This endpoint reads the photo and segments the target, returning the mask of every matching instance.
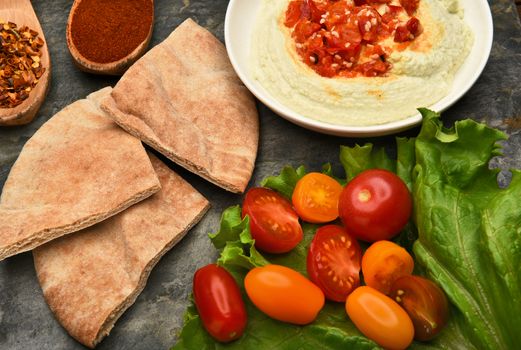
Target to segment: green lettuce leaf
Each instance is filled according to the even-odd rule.
[[[297,182],[304,176],[307,172],[304,166],[301,166],[296,169],[290,166],[287,166],[282,169],[281,173],[277,176],[271,176],[264,179],[260,184],[264,187],[270,188],[278,192],[287,198],[291,199],[292,194]]]
[[[497,182],[498,169],[490,170],[488,164],[493,156],[500,154],[498,143],[506,138],[501,132],[470,120],[457,122],[452,129],[444,129],[438,115],[428,110],[421,110],[424,117],[423,127],[416,141],[416,165],[414,169],[413,187],[415,202],[415,217],[420,237],[413,247],[417,260],[434,280],[443,287],[455,309],[452,316],[464,333],[469,343],[480,349],[513,349],[519,347],[517,337],[521,323],[521,212],[519,206],[521,195],[521,182],[519,172],[514,170],[512,180],[508,189],[499,189]]]
[[[352,148],[344,146],[341,146],[340,151],[340,161],[345,170],[347,181],[351,180],[360,173],[367,169],[378,168],[395,172],[396,168],[396,161],[392,161],[388,156],[383,148],[375,149],[372,144],[366,144],[362,146],[357,145]]]
[[[241,217],[241,208],[237,205],[227,209],[222,213],[220,228],[218,232],[213,234],[209,234],[210,239],[214,245],[221,253],[217,263],[229,270],[235,270],[238,268],[243,268],[248,270],[254,267],[263,266],[270,263],[256,250],[254,244],[255,242],[251,235],[249,223],[249,218],[246,216],[243,220]]]

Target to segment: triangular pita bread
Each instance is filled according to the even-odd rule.
[[[134,64],[123,76],[114,88],[110,96],[102,102],[102,108],[122,127],[173,161],[206,179],[230,191],[239,193],[244,191],[252,175],[257,151],[259,134],[258,116],[253,98],[234,72],[222,43],[205,29],[189,19],[183,23],[164,41],[152,49]]]
[[[106,88],[90,95],[85,99],[75,102],[59,112],[43,125],[26,144],[13,167],[4,186],[0,201],[0,260],[15,254],[30,250],[53,239],[95,224],[111,216],[148,197],[160,189],[159,181],[140,141],[122,130],[99,109],[99,100],[110,93],[111,88]]]
[[[146,200],[103,222],[79,232],[53,241],[33,251],[36,272],[46,300],[58,320],[70,335],[85,345],[92,348],[108,334],[116,321],[135,300],[144,287],[150,272],[160,258],[181,239],[192,226],[199,221],[209,207],[208,201],[186,182],[155,157],[151,157],[152,163],[159,177],[162,187],[161,191]]]

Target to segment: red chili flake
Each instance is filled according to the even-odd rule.
[[[42,67],[41,60],[42,53],[41,49],[44,44],[43,40],[39,37],[39,33],[25,26],[18,28],[15,23],[0,21],[0,108],[12,108],[18,106],[27,98],[38,82],[39,78],[44,74],[46,68]]]

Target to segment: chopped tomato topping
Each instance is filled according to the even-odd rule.
[[[402,6],[411,17],[417,10],[419,6],[419,1],[421,0],[400,0],[400,3]]]
[[[300,0],[302,1],[292,1],[288,6],[288,8],[286,12],[286,18],[284,24],[288,27],[294,27],[301,18],[302,14],[302,6],[304,2],[304,1]]]
[[[394,41],[397,42],[405,42],[414,40],[418,35],[420,35],[423,30],[420,22],[417,18],[413,17],[404,25],[399,26],[396,30]]]
[[[403,7],[394,5],[386,5],[388,6],[384,8],[385,12],[382,16],[382,22],[387,24],[394,20],[398,21],[398,16],[404,9]]]
[[[423,31],[419,19],[412,17],[403,22],[404,11],[416,11],[420,0],[400,0],[401,6],[391,5],[392,0],[355,0],[354,2],[346,0],[294,0],[289,3],[284,24],[291,29],[291,34],[296,44],[296,51],[304,62],[320,75],[326,77],[354,77],[361,76],[374,77],[387,75],[392,65],[386,61],[391,51],[391,47],[383,47],[379,44],[394,34],[394,42],[405,42],[413,40]]]
[[[412,17],[407,23],[406,25],[408,30],[409,30],[414,37],[416,37],[422,33],[423,29],[420,22],[416,17]]]
[[[376,42],[378,38],[379,27],[381,23],[381,17],[379,13],[375,9],[370,6],[365,6],[357,13],[358,21],[358,27],[363,39],[368,42]]]

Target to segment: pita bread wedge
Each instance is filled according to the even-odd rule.
[[[42,126],[26,144],[12,169],[4,186],[0,201],[0,260],[15,254],[30,250],[53,239],[95,224],[148,197],[160,189],[159,181],[140,141],[120,128],[99,110],[99,101],[111,91],[110,87],[89,95],[86,99],[75,102],[58,113]]]
[[[142,290],[152,269],[161,257],[179,241],[193,225],[199,221],[209,207],[208,201],[186,182],[155,157],[151,157],[152,162],[161,182],[162,190],[146,200],[103,222],[79,232],[53,241],[34,250],[33,253],[36,270],[46,301],[58,320],[71,336],[86,346],[93,348],[108,334],[116,321],[128,307],[132,305]]]
[[[188,19],[183,23],[164,41],[152,49],[132,66],[123,76],[114,88],[110,96],[102,101],[102,108],[122,127],[173,161],[213,183],[232,192],[243,192],[252,175],[257,151],[259,134],[258,116],[253,98],[236,75],[229,61],[224,45],[207,30]]]

